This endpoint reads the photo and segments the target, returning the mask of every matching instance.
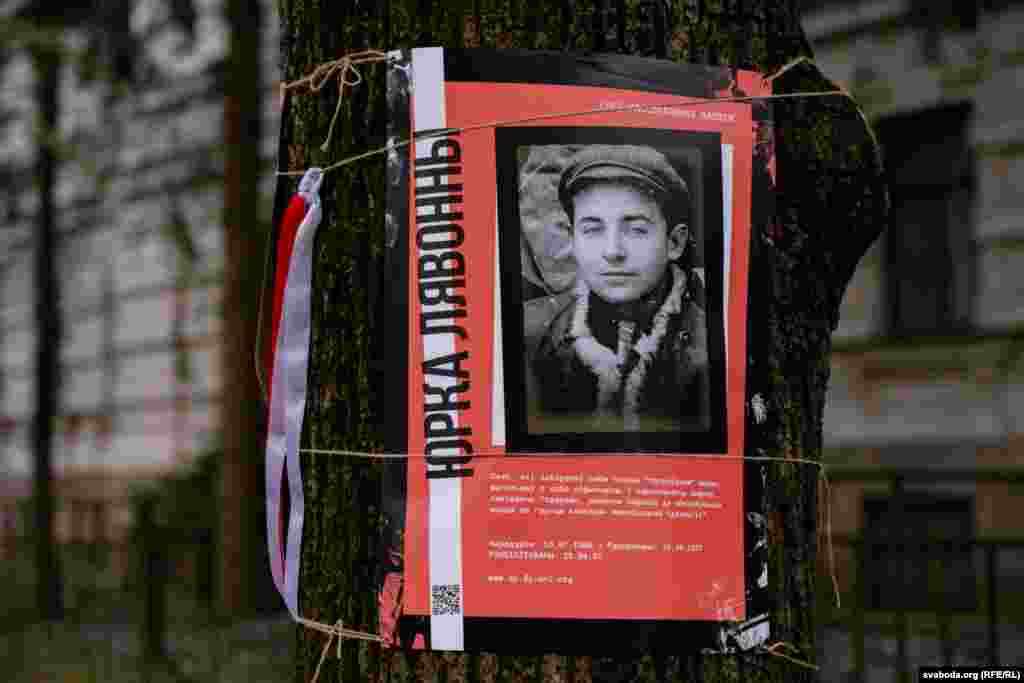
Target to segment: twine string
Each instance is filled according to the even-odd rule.
[[[383,642],[383,638],[377,635],[369,633],[346,628],[340,620],[333,625],[319,622],[303,617],[298,617],[295,621],[304,627],[324,633],[332,637],[347,638],[367,641],[372,642]]]
[[[661,452],[650,452],[646,451],[638,454],[646,456],[680,458],[735,460],[746,460],[758,462],[779,462],[807,464],[823,468],[827,467],[825,463],[805,458],[789,457],[725,455]],[[334,455],[360,457],[372,459],[404,459],[427,458],[426,452],[372,452],[353,450],[335,449],[301,448],[298,452],[317,455]],[[473,459],[496,457],[571,457],[579,453],[553,452],[510,453],[506,451],[473,451]]]
[[[782,66],[770,75],[764,77],[763,80],[765,83],[770,84],[775,80],[791,69],[802,63],[814,63],[807,55],[800,55]]]
[[[826,463],[805,458],[769,456],[727,455],[718,455],[683,453],[652,453],[644,452],[645,456],[680,458],[734,460],[760,462],[782,462],[809,465],[819,467],[819,476],[824,482],[826,516],[825,521],[826,544],[828,549],[827,560],[837,609],[841,607],[841,601],[835,562],[831,515],[831,489],[827,474]],[[383,460],[391,460],[417,458],[426,458],[426,453],[378,453],[352,450],[303,448],[298,452],[316,455],[338,455]],[[511,457],[506,451],[481,451],[473,453],[474,458]],[[567,457],[575,454],[554,452],[532,452],[517,457]]]
[[[880,143],[874,130],[863,109],[857,104],[856,100],[846,88],[839,84],[835,92],[844,96],[854,103],[857,112],[872,142],[876,157],[880,157],[881,147]],[[777,71],[763,79],[765,83],[771,83],[776,79],[791,69],[801,64],[806,63],[813,66],[814,62],[811,58],[805,55],[801,55],[782,66]]]
[[[325,633],[329,635],[323,647],[310,683],[317,683],[325,660],[332,644],[336,642],[336,658],[341,661],[341,647],[342,639],[347,638],[375,642],[383,642],[383,639],[376,635],[344,628],[343,623],[340,619],[333,625],[326,624],[303,618],[296,620],[305,627]],[[815,671],[820,670],[820,666],[785,653],[785,651],[795,654],[799,654],[801,650],[791,643],[783,641],[778,641],[770,645],[758,647],[758,651],[768,655],[780,658],[802,667]]]
[[[361,631],[345,628],[342,620],[338,620],[334,625],[327,624],[301,617],[297,617],[296,622],[307,628],[324,633],[328,636],[322,650],[313,676],[309,683],[317,683],[319,678],[322,666],[326,658],[332,643],[336,643],[336,657],[340,662],[342,640],[346,638],[371,642],[383,642],[383,638],[377,635]]]
[[[778,641],[769,646],[761,648],[761,651],[772,656],[778,657],[805,668],[816,671],[820,670],[819,666],[802,659],[797,658],[783,653],[781,650],[787,650],[794,653],[799,654],[800,650],[789,642]]]
[[[669,103],[655,105],[647,103],[595,108],[568,112],[556,112],[520,118],[495,120],[461,127],[450,127],[415,133],[408,138],[390,142],[383,146],[345,158],[323,168],[324,174],[362,160],[384,154],[396,149],[404,148],[417,141],[446,137],[452,134],[524,123],[536,122],[596,114],[600,114],[635,111],[656,108],[662,109],[707,106],[713,104],[747,102],[833,96],[850,96],[843,90],[812,91],[755,96],[739,96],[687,102]],[[277,171],[277,176],[302,176],[305,170]]]
[[[319,678],[322,666],[325,660],[330,647],[336,636],[335,630],[333,628],[330,632],[322,650],[313,676],[310,681],[310,683],[317,683]],[[339,629],[343,627],[343,622],[339,619],[335,625],[335,629]],[[338,641],[340,650],[340,638],[339,636]],[[340,658],[340,651],[339,653],[339,660]]]
[[[387,153],[393,150],[406,147],[416,141],[443,137],[456,133],[516,124],[603,113],[625,112],[654,107],[663,108],[677,108],[722,103],[733,103],[817,97],[838,96],[848,98],[854,105],[872,142],[876,155],[880,153],[880,143],[862,108],[845,88],[840,86],[834,90],[720,98],[690,102],[653,105],[639,104],[597,108],[573,112],[559,112],[516,119],[497,120],[458,128],[447,128],[413,135],[409,138],[397,141],[390,141],[387,145],[345,158],[324,168],[325,173],[365,159]],[[363,82],[363,78],[357,66],[361,64],[384,62],[388,60],[388,54],[376,48],[355,52],[317,66],[311,73],[295,81],[281,84],[281,95],[289,90],[305,86],[313,93],[318,93],[336,72],[339,80],[339,97],[326,139],[320,147],[321,151],[327,151],[340,110],[346,86],[355,87]],[[793,68],[803,63],[814,64],[813,60],[805,55],[801,55],[782,66],[773,73],[763,78],[764,82],[769,84]],[[278,176],[301,176],[305,170],[277,171]]]
[[[308,628],[326,633],[328,637],[323,647],[310,683],[317,683],[324,663],[332,643],[336,643],[336,658],[341,661],[341,645],[343,637],[383,643],[383,639],[376,635],[344,628],[342,620],[338,620],[333,626],[299,617],[298,622]],[[801,650],[791,643],[783,641],[777,641],[771,645],[758,647],[758,651],[768,655],[780,658],[807,669],[818,671],[820,666],[785,653],[784,650],[798,655]]]
[[[291,82],[282,82],[280,87],[282,100],[287,91],[306,86],[311,93],[318,94],[337,73],[339,92],[335,110],[329,125],[328,134],[319,149],[324,152],[328,150],[334,128],[342,107],[346,87],[356,87],[364,81],[362,75],[357,67],[362,64],[378,63],[388,60],[387,54],[383,51],[371,49],[352,53],[317,66],[312,72],[301,78]]]
[[[836,608],[841,609],[843,605],[840,599],[839,586],[839,580],[836,574],[836,548],[833,544],[833,535],[831,535],[831,485],[828,481],[828,475],[823,466],[820,471],[821,479],[824,483],[825,495],[825,542],[828,546],[828,573],[833,583],[833,591],[836,596]]]

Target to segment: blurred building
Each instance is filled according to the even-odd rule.
[[[183,2],[139,0],[97,4],[113,10],[77,22],[62,31],[63,56],[58,101],[56,216],[59,249],[57,264],[63,332],[60,339],[45,340],[60,347],[60,388],[54,463],[58,538],[62,541],[104,538],[117,543],[131,522],[126,498],[133,484],[185,467],[200,453],[215,448],[223,426],[218,409],[221,399],[219,285],[223,269],[224,145],[224,96],[228,35],[222,0]],[[36,125],[35,75],[26,40],[4,48],[0,76],[4,97],[0,105],[0,470],[0,532],[8,537],[28,533],[32,470],[31,431],[35,401],[34,249],[39,198],[33,169],[41,141]],[[272,1],[267,0],[263,17],[252,17],[263,24],[266,93],[261,152],[269,167],[276,156],[278,39]],[[3,3],[0,22],[17,31],[33,30],[24,14],[33,2]],[[273,177],[267,172],[264,195],[271,197]]]
[[[1024,186],[1019,179],[1024,172],[1024,91],[1024,53],[1018,40],[1024,26],[1024,3],[917,0],[817,0],[806,3],[803,22],[821,71],[851,92],[869,115],[883,148],[892,195],[891,225],[863,259],[844,299],[832,360],[832,374],[825,418],[825,457],[831,472],[831,522],[844,609],[834,611],[821,639],[830,681],[865,673],[867,680],[888,680],[896,672],[924,664],[963,663],[1024,663],[1024,630],[1012,608],[1024,570],[1024,548],[1013,544],[1024,536],[1024,328]],[[820,601],[834,603],[824,544]]]

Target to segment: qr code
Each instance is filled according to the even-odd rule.
[[[436,616],[459,614],[461,611],[460,594],[460,584],[452,584],[438,585],[436,584],[432,586],[432,614]]]

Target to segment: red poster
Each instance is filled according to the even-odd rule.
[[[759,74],[614,56],[578,58],[562,54],[429,48],[393,53],[389,74],[389,138],[416,140],[389,156],[388,244],[395,285],[392,340],[403,356],[391,373],[396,399],[391,433],[394,449],[410,455],[390,471],[387,491],[389,562],[381,588],[381,633],[391,645],[442,650],[597,653],[642,646],[645,638],[683,638],[695,648],[751,647],[766,640],[764,545],[758,470],[743,461],[747,283],[754,178],[772,188],[769,109],[755,97],[769,93]]]

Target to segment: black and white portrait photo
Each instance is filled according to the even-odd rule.
[[[512,438],[525,447],[604,451],[663,448],[668,452],[696,451],[724,438],[724,347],[722,325],[722,191],[720,146],[713,135],[663,130],[578,128],[522,130],[514,144],[499,145],[499,166],[515,164],[515,194],[499,192],[504,282],[517,278],[521,287],[519,301],[503,292],[506,327],[506,338],[520,343],[507,346],[506,380],[520,395],[508,397]]]

